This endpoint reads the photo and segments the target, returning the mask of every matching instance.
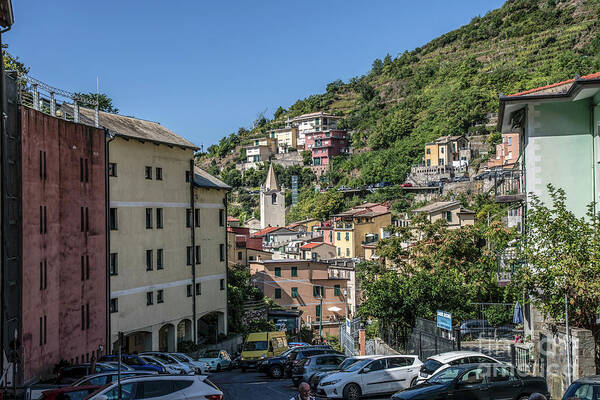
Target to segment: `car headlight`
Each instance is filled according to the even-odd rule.
[[[321,386],[327,386],[334,385],[340,382],[342,380],[340,379],[336,379],[334,380],[323,382],[322,381]]]
[[[266,355],[264,354],[260,356],[260,359],[265,359],[266,357]]]

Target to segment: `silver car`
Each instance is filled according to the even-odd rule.
[[[343,355],[337,354],[321,354],[310,357],[304,359],[294,366],[292,370],[292,381],[295,386],[297,386],[302,382],[309,382],[314,375],[324,372],[336,370],[340,364],[347,358]]]
[[[171,355],[172,354],[161,352],[144,352],[139,355],[146,356],[150,356],[155,358],[165,363],[173,368],[182,370],[186,374],[194,374],[199,371],[197,368],[187,363],[181,361]]]
[[[112,371],[90,375],[83,377],[71,384],[71,386],[103,386],[110,383],[118,380],[118,372]],[[124,379],[138,376],[142,376],[157,375],[157,373],[152,371],[137,371],[121,371],[121,379]]]

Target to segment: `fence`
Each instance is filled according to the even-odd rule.
[[[359,332],[361,325],[361,317],[351,320],[349,328],[347,325],[347,321],[346,324],[340,325],[339,332],[339,338],[340,344],[346,356],[353,356],[359,354]]]
[[[454,332],[444,331],[437,327],[436,322],[420,318],[417,318],[415,326],[410,334],[407,338],[406,343],[404,347],[404,351],[409,354],[417,354],[422,361],[433,355],[449,351],[460,350],[460,340],[455,340]]]

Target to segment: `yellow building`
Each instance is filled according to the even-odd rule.
[[[426,214],[430,222],[434,222],[441,219],[446,220],[448,229],[458,229],[465,226],[470,226],[474,225],[476,212],[465,208],[457,201],[448,201],[444,202],[436,202],[412,211],[416,214]]]
[[[434,142],[425,144],[425,156],[424,160],[426,166],[448,166],[464,164],[469,162],[470,158],[465,151],[469,149],[469,141],[464,136],[458,135],[460,136],[444,136],[437,139]]]
[[[388,206],[382,203],[364,203],[349,210],[333,216],[334,222],[333,235],[338,257],[351,258],[365,258],[365,248],[361,245],[375,242],[381,238],[386,227],[391,225],[391,213]]]
[[[226,234],[225,228],[226,196],[229,186],[193,166],[194,145],[157,123],[129,117],[100,112],[99,124],[108,129],[112,137],[108,143],[110,253],[109,258],[110,296],[109,300],[111,343],[115,344],[119,331],[125,334],[125,350],[130,352],[149,350],[175,351],[179,342],[205,336],[214,337],[215,331],[227,333]],[[93,110],[81,109],[82,117],[93,118]]]
[[[277,144],[278,153],[287,153],[289,148],[297,148],[297,143],[298,129],[295,127],[287,127],[285,128],[275,129],[269,133],[269,137],[276,140]]]
[[[285,227],[293,230],[309,232],[314,232],[317,228],[321,226],[321,221],[315,218],[292,222]]]

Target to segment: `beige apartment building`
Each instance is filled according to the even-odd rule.
[[[384,229],[391,224],[391,213],[387,204],[379,203],[364,203],[351,209],[332,216],[334,222],[333,233],[334,244],[336,246],[338,258],[365,258],[365,250],[362,245],[366,243],[376,242],[379,238],[383,237]]]
[[[276,140],[278,153],[287,153],[290,148],[296,149],[297,145],[298,129],[294,127],[284,127],[286,128],[275,129],[269,133],[271,139]]]
[[[324,262],[319,262],[303,260],[267,260],[259,262],[249,263],[253,282],[266,296],[271,298],[279,305],[288,309],[303,311],[301,318],[304,325],[310,325],[317,333],[322,321],[323,335],[339,336],[339,325],[344,323],[347,304],[343,295],[347,292],[347,283],[350,278],[336,277],[329,271],[330,265]]]
[[[108,144],[110,252],[109,258],[110,292],[109,304],[111,341],[114,347],[119,332],[124,332],[126,340],[124,346],[127,352],[152,350],[175,351],[180,341],[194,341],[194,335],[214,337],[217,332],[227,333],[226,236],[226,193],[230,187],[193,165],[194,145],[157,123],[101,112],[99,117],[100,125],[108,129],[112,138]]]
[[[476,212],[465,208],[461,205],[459,201],[447,201],[445,202],[437,202],[412,210],[416,214],[425,214],[428,218],[430,222],[434,222],[443,218],[447,223],[448,229],[458,229],[465,226],[474,225]]]
[[[443,136],[430,143],[425,144],[425,155],[424,160],[426,166],[453,166],[458,167],[462,165],[468,165],[470,158],[470,149],[468,139],[463,136]]]

